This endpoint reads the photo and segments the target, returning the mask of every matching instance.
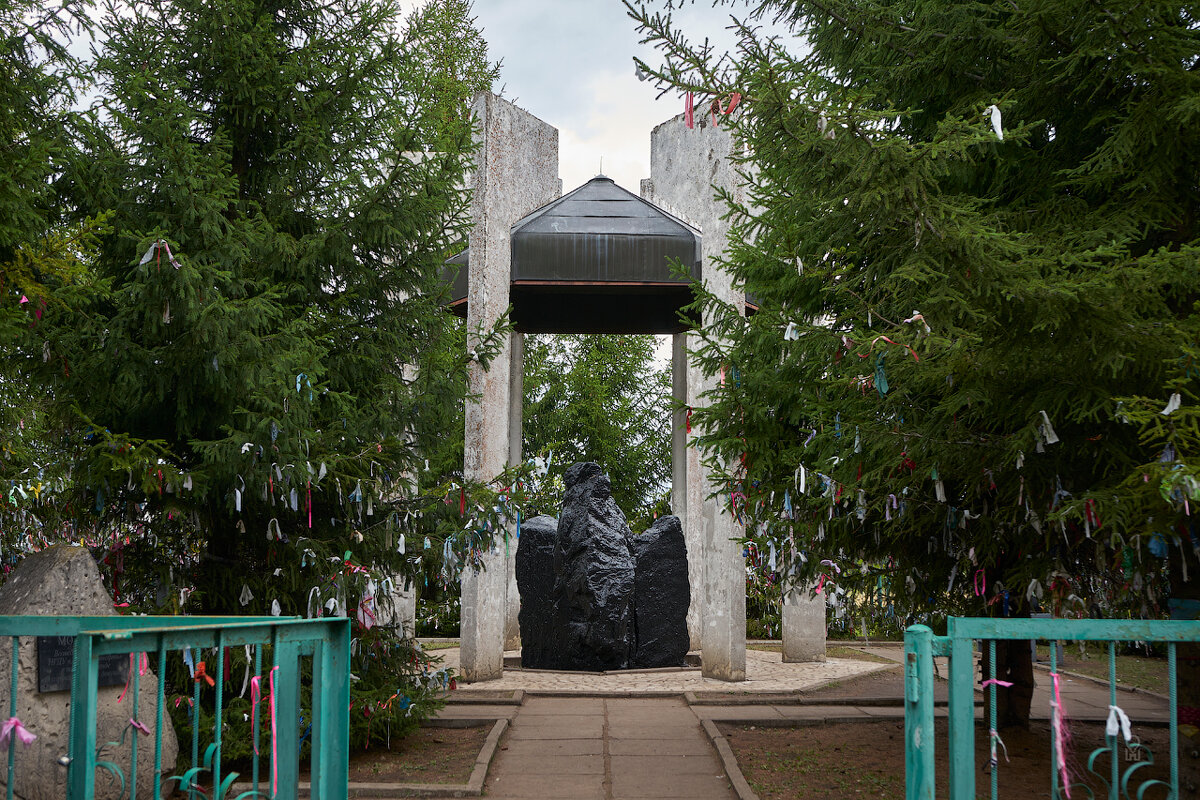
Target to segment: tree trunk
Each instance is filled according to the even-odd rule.
[[[1034,683],[1031,648],[1029,640],[995,640],[996,680],[1012,683],[1011,687],[997,686],[997,729],[1013,727],[1029,728]],[[982,673],[981,682],[991,678],[989,666],[991,642],[984,640],[983,644]],[[990,721],[988,714],[990,696],[990,686],[984,690],[985,723]]]
[[[196,579],[196,587],[200,592],[198,608],[202,613],[210,615],[236,615],[240,613],[237,602],[240,586],[239,579],[248,567],[246,561],[239,557],[239,542],[242,537],[233,526],[229,518],[221,514],[219,509],[211,508],[201,513],[201,518],[207,525],[208,536],[207,547],[200,557]]]

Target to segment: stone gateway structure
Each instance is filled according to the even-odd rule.
[[[452,261],[459,271],[451,308],[468,319],[468,332],[492,327],[512,302],[515,331],[488,370],[474,362],[469,370],[464,476],[486,482],[521,458],[523,333],[668,333],[673,335],[673,396],[683,406],[694,407],[715,381],[687,362],[687,326],[678,321],[677,310],[691,299],[688,281],[671,274],[669,259],[693,265],[691,276],[720,298],[745,308],[745,296],[715,262],[726,247],[728,224],[713,187],[720,187],[742,201],[747,196],[734,164],[735,143],[729,132],[701,118],[689,129],[680,115],[655,128],[651,136],[651,177],[642,182],[640,198],[601,176],[563,197],[558,172],[558,130],[503,99],[487,93],[475,97],[477,164],[471,177],[473,225],[467,251]],[[672,507],[685,541],[690,594],[686,631],[691,649],[700,649],[704,676],[731,681],[745,680],[745,568],[738,525],[712,494],[723,486],[706,472],[689,440],[683,411],[672,419]],[[519,619],[514,558],[500,546],[484,556],[484,570],[462,573],[460,670],[465,681],[488,680],[502,675],[505,643],[516,643]],[[789,650],[810,660],[824,657],[824,599],[794,591],[784,609],[785,656],[795,636],[807,644]]]

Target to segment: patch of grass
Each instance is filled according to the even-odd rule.
[[[1169,677],[1166,657],[1131,655],[1118,652],[1116,659],[1116,676],[1118,685],[1162,693],[1166,693]],[[1107,649],[1105,643],[1091,642],[1084,643],[1083,653],[1076,642],[1063,642],[1064,658],[1059,667],[1064,670],[1079,673],[1107,681],[1109,676],[1109,663]],[[1049,663],[1049,645],[1038,644],[1037,650],[1039,662]]]
[[[743,725],[719,724],[747,781],[762,800],[823,800],[866,797],[902,800],[905,796],[905,745],[903,720],[880,720],[860,723],[840,723],[792,728],[759,728]],[[1048,798],[1051,763],[1050,726],[1044,721],[1035,721],[1028,730],[1015,728],[1004,731],[1007,756],[998,769],[1000,798]],[[1104,723],[1076,723],[1072,725],[1073,745],[1079,753],[1088,753],[1106,744]],[[949,771],[948,729],[946,719],[935,720],[935,770],[939,777],[939,797],[944,797],[945,777]],[[977,734],[975,738],[976,798],[990,797],[990,774],[984,770],[989,758],[989,737]],[[1155,754],[1169,751],[1169,732],[1163,729],[1138,730],[1143,745]],[[1107,797],[1107,784],[1101,793],[1102,775],[1080,773],[1073,778],[1081,788],[1079,797]],[[1166,759],[1147,764],[1130,786],[1130,796],[1136,796],[1135,786],[1144,781],[1168,779]],[[1164,796],[1150,791],[1146,798]]]
[[[428,643],[422,643],[421,646],[425,651],[433,651],[457,648],[461,645],[456,642],[432,642]]]
[[[827,646],[826,653],[827,657],[850,659],[875,663],[894,664],[899,662],[884,657],[860,651],[851,647],[835,646]]]

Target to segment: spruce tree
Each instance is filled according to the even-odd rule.
[[[796,577],[844,589],[886,587],[915,622],[946,613],[1025,615],[1033,603],[1066,617],[1099,608],[1111,615],[1159,616],[1166,611],[1166,572],[1179,576],[1169,589],[1179,599],[1198,596],[1200,562],[1190,510],[1197,500],[1200,203],[1200,30],[1195,6],[1178,3],[843,2],[764,1],[745,4],[736,54],[723,59],[686,41],[666,14],[629,6],[646,37],[663,50],[662,86],[700,93],[700,107],[742,96],[738,111],[726,119],[745,146],[750,200],[731,209],[736,224],[725,264],[762,305],[748,320],[705,296],[699,300],[718,320],[703,332],[697,354],[708,373],[730,375],[696,415],[712,464],[733,464],[727,496],[756,540],[794,544]],[[1181,706],[1200,707],[1200,683],[1181,670]],[[761,37],[752,26],[762,16],[775,18],[792,37]],[[1007,722],[1027,719],[1028,695],[1011,706]],[[1027,665],[1014,676],[1016,695],[1032,684]]]
[[[71,219],[64,211],[56,185],[73,150],[72,131],[77,112],[73,110],[83,70],[66,46],[71,37],[90,26],[84,2],[65,2],[50,8],[39,2],[0,3],[0,477],[5,489],[0,494],[0,543],[8,559],[53,539],[63,528],[63,516],[54,498],[71,473],[64,452],[63,426],[72,423],[60,415],[44,380],[30,380],[32,371],[62,371],[63,362],[53,363],[44,348],[22,346],[29,331],[37,329],[47,311],[69,305],[75,295],[88,291],[95,278],[91,264],[96,236],[104,231],[103,219]]]
[[[64,416],[71,480],[58,499],[69,508],[76,537],[99,548],[111,566],[114,596],[149,611],[352,616],[358,639],[356,701],[370,710],[399,690],[418,701],[433,687],[395,681],[415,663],[412,652],[374,624],[388,616],[388,595],[417,570],[421,539],[465,530],[461,515],[450,515],[440,496],[417,497],[412,477],[423,461],[419,439],[443,405],[460,403],[465,356],[442,305],[441,264],[470,222],[462,178],[472,156],[469,97],[489,87],[496,74],[465,2],[437,2],[404,17],[392,0],[175,1],[110,1],[99,23],[102,43],[92,66],[100,98],[79,135],[79,153],[57,181],[66,205],[80,221],[101,213],[111,230],[95,243],[95,282],[65,303],[48,305],[38,326],[22,330],[20,380],[49,387],[49,401]],[[490,510],[494,493],[459,487],[462,498]],[[386,706],[398,724],[420,718],[403,704]],[[494,353],[497,338],[485,330],[483,359]],[[371,720],[355,718],[358,739]]]
[[[655,364],[656,337],[644,335],[529,335],[525,340],[524,442],[527,453],[549,458],[549,475],[559,477],[576,461],[597,461],[612,480],[614,499],[635,525],[649,524],[655,514],[664,512],[671,477],[669,422],[671,407],[670,365]],[[544,513],[557,514],[557,507],[545,509]]]

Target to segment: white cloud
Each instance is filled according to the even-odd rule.
[[[596,176],[603,158],[603,172],[625,188],[638,194],[641,179],[649,176],[650,133],[654,127],[678,112],[669,96],[657,102],[653,88],[637,80],[630,71],[602,70],[590,77],[581,91],[586,103],[582,110],[561,120],[548,119],[560,129],[560,175],[567,191]]]

